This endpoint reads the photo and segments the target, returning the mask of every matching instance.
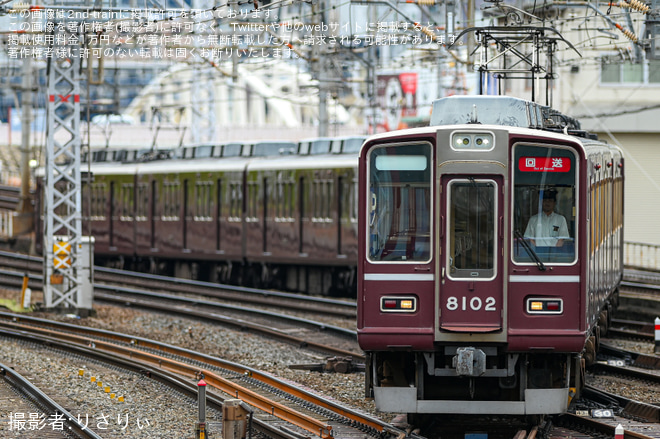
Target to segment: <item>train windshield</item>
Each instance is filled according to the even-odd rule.
[[[417,262],[430,260],[430,234],[431,212],[430,206],[431,186],[431,144],[416,144],[376,147],[369,152],[369,205],[368,209],[369,239],[369,260],[373,262],[386,261],[412,261]]]
[[[575,259],[576,214],[577,208],[576,192],[577,160],[574,152],[567,148],[519,144],[514,147],[513,240],[513,257],[515,262],[524,263],[573,263]]]

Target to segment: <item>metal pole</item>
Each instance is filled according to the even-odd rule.
[[[21,199],[18,208],[18,213],[29,213],[32,211],[29,194],[30,186],[30,170],[29,166],[30,152],[30,142],[32,115],[32,62],[31,58],[27,57],[23,59],[23,72],[21,96],[22,126],[21,159]]]
[[[207,384],[202,378],[198,383],[198,411],[199,409],[198,417],[198,421],[196,431],[196,439],[207,439],[206,426],[206,388]]]

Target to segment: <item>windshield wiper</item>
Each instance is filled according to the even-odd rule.
[[[525,250],[536,263],[539,270],[545,272],[546,268],[542,261],[529,244],[517,228],[514,232],[516,237],[522,245]]]

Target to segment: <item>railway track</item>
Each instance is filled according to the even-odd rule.
[[[551,439],[555,439],[571,437],[584,438],[611,438],[616,437],[616,429],[618,425],[626,425],[623,434],[623,439],[658,439],[660,433],[649,429],[649,424],[644,423],[630,422],[628,419],[615,416],[608,418],[600,418],[596,419],[585,416],[580,416],[568,413],[555,417],[553,420],[554,427],[548,436]]]
[[[604,360],[609,363],[613,362],[619,364],[623,364],[650,370],[660,371],[660,356],[654,355],[647,355],[629,351],[601,342],[599,353],[598,360]]]
[[[283,309],[302,312],[307,314],[312,313],[341,317],[354,320],[357,312],[355,300],[340,300],[274,291],[232,286],[199,281],[175,278],[99,267],[94,268],[94,279],[95,287],[116,286],[118,290],[122,287],[167,292],[176,294],[200,295],[214,298],[235,304],[246,304],[265,307],[269,309]],[[17,270],[30,276],[31,282],[30,287],[41,287],[40,282],[43,269],[43,258],[34,256],[29,256],[8,252],[0,252],[0,267]]]
[[[9,186],[0,185],[0,209],[14,211],[18,205],[20,201],[21,197],[21,190],[19,187]]]
[[[189,302],[186,306],[192,309],[193,315],[197,315],[200,311],[200,309],[206,306],[203,299],[197,298],[191,298],[189,297],[184,299]],[[101,289],[106,288],[111,291],[114,289],[115,293],[110,294],[112,295],[116,295],[118,290],[125,289],[129,292],[130,288],[122,287],[103,286],[99,283],[98,285]],[[170,304],[162,307],[163,309],[172,311],[172,305]],[[118,301],[126,303],[128,297],[123,296]],[[23,260],[18,263],[18,265],[26,266],[26,261]],[[176,282],[179,282],[183,285],[188,285],[188,281],[184,281],[182,282],[177,280]],[[190,284],[195,288],[200,287],[197,285],[193,285],[196,283],[191,281],[190,280]],[[40,273],[41,267],[40,263],[37,265],[38,269],[37,273]],[[268,291],[260,294],[265,297],[268,296]],[[36,274],[32,280],[32,281],[36,282],[38,277]],[[130,305],[133,306],[143,306],[138,304],[135,302]],[[295,295],[291,295],[294,299],[300,296]],[[35,261],[29,261],[28,259],[27,263],[31,264]],[[132,300],[137,300],[141,301],[145,299],[137,299],[133,298]],[[521,432],[519,436],[515,437],[524,437]],[[531,430],[529,433],[525,432],[525,434],[532,434]],[[172,287],[172,289],[176,290],[176,287]],[[177,290],[181,291],[180,286]],[[186,294],[192,294],[194,293],[189,292]],[[144,298],[149,296],[148,293]],[[165,283],[167,283],[167,279],[165,279]],[[195,292],[194,294],[199,294],[200,293]],[[95,287],[96,290],[96,284]]]
[[[654,342],[654,326],[652,320],[646,321],[642,321],[618,319],[612,319],[612,324],[608,329],[607,335],[610,337],[615,337],[627,339],[635,339],[650,343]]]
[[[182,297],[95,283],[95,300],[159,312],[172,313],[224,325],[243,331],[248,331],[297,346],[304,347],[336,357],[349,358],[356,362],[364,362],[364,356],[357,343],[356,331],[300,317],[277,313],[267,310],[251,308],[188,297]],[[15,286],[19,286],[22,279],[22,273],[0,270],[0,283],[11,283]],[[35,276],[30,284],[37,288],[41,286]],[[354,326],[354,320],[350,323]]]
[[[1,424],[8,426],[8,430],[25,437],[33,437],[41,439],[62,438],[67,433],[81,439],[102,439],[99,435],[82,423],[74,416],[59,404],[49,397],[47,393],[32,383],[31,380],[17,372],[13,367],[0,363],[0,413],[6,415]]]
[[[0,313],[0,323],[3,333],[16,336],[26,335],[43,343],[56,344],[63,347],[75,346],[79,353],[102,352],[107,356],[123,360],[122,364],[129,362],[137,363],[134,367],[158,371],[166,371],[196,381],[202,378],[211,386],[233,397],[239,398],[267,415],[266,417],[275,416],[321,438],[333,437],[333,430],[350,428],[375,437],[398,436],[404,432],[384,422],[343,406],[258,370],[167,344],[113,332],[7,313]]]
[[[632,379],[637,380],[657,386],[660,385],[660,373],[658,369],[648,370],[643,370],[626,365],[612,364],[605,362],[597,362],[588,368],[591,371],[605,373],[623,377],[628,380]]]
[[[656,386],[660,386],[660,357],[653,355],[647,355],[625,350],[603,343],[601,343],[597,362],[590,366],[588,370],[600,373],[605,373],[622,377],[628,380],[636,380]]]

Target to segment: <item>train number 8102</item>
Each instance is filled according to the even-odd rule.
[[[470,310],[475,311],[479,311],[483,309],[485,311],[496,311],[496,299],[493,297],[489,297],[485,299],[485,303],[481,298],[477,297],[467,298],[469,297],[461,297],[460,299],[454,296],[451,296],[447,298],[446,308],[450,311],[454,311],[458,310],[462,311],[466,311]]]

